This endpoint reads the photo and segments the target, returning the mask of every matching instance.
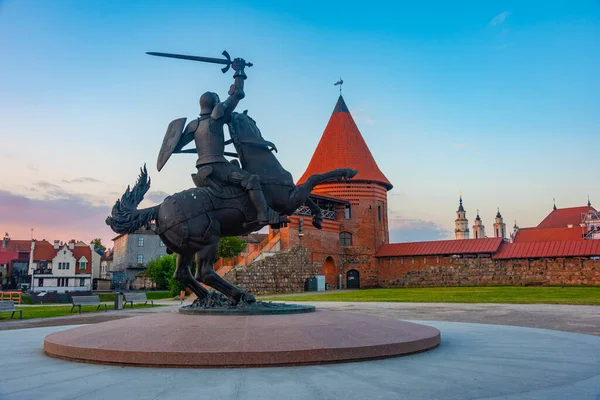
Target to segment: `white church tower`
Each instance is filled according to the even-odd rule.
[[[506,236],[506,225],[503,221],[503,219],[500,212],[498,207],[498,211],[496,215],[494,226],[494,236],[497,237],[505,238]]]
[[[456,240],[469,239],[469,234],[468,221],[466,218],[466,212],[463,206],[462,199],[462,194],[460,197],[459,207],[457,211],[457,218],[455,221],[455,236]]]
[[[477,210],[477,214],[473,228],[474,238],[477,239],[481,238],[485,238],[485,228],[479,215],[479,210]]]

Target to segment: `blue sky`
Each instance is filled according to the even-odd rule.
[[[559,207],[584,205],[589,193],[593,205],[600,204],[599,170],[595,162],[600,120],[600,1],[561,2],[384,2],[366,6],[364,2],[204,1],[177,2],[57,1],[0,0],[0,97],[0,229],[8,230],[13,238],[28,237],[32,227],[38,239],[111,238],[111,233],[103,223],[108,207],[136,177],[138,168],[147,161],[155,192],[146,203],[190,186],[195,157],[187,155],[174,156],[160,174],[156,170],[156,158],[167,124],[175,118],[198,116],[198,98],[207,89],[225,96],[232,74],[222,75],[218,66],[146,56],[148,50],[218,57],[224,49],[255,64],[247,70],[246,94],[240,109],[248,109],[267,139],[277,144],[281,161],[296,179],[303,173],[337,100],[336,80],[344,78],[344,98],[380,167],[395,186],[389,194],[392,241],[451,238],[459,189],[463,192],[468,218],[472,221],[478,208],[489,232],[498,206],[510,227],[515,219],[522,226],[536,225],[551,209],[554,196]]]

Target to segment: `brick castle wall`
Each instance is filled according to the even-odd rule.
[[[536,284],[557,285],[595,286],[600,285],[600,260],[572,258],[521,260],[496,260],[489,258],[456,258],[431,256],[427,257],[393,257],[380,259],[376,262],[380,287],[422,287],[445,286],[524,285]]]

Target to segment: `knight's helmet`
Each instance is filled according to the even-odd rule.
[[[205,92],[200,98],[200,115],[206,114],[210,114],[215,106],[220,102],[219,96],[213,92]]]

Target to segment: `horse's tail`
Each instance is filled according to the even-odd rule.
[[[116,202],[112,209],[111,215],[106,220],[106,224],[110,226],[114,232],[121,234],[132,233],[141,228],[148,225],[149,222],[156,219],[160,205],[144,209],[138,210],[137,207],[142,201],[147,191],[149,190],[151,181],[147,173],[145,164],[141,171],[138,179],[132,190],[128,187],[121,199]]]

